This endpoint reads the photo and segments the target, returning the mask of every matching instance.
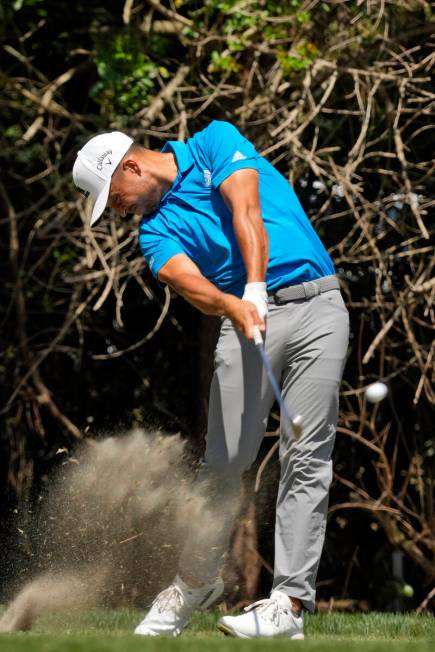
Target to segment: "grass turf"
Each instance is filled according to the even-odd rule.
[[[216,622],[219,616],[218,612],[196,613],[191,623],[180,638],[146,638],[133,636],[131,632],[143,615],[132,610],[90,610],[84,612],[76,611],[62,612],[41,618],[30,633],[0,634],[0,652],[7,652],[202,652],[206,650],[212,652],[236,652],[249,649],[258,650],[265,649],[274,652],[280,652],[290,648],[307,652],[387,652],[427,652],[435,650],[435,619],[430,616],[419,616],[411,614],[324,614],[308,615],[306,619],[306,641],[289,641],[284,639],[264,640],[243,640],[224,637],[216,628]]]

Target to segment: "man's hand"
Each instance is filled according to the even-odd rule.
[[[266,284],[265,282],[252,282],[247,284],[246,283],[242,300],[249,301],[254,304],[260,317],[263,321],[266,319],[268,312],[268,298]]]
[[[246,300],[242,300],[233,295],[225,294],[224,305],[224,315],[230,319],[235,327],[249,340],[253,341],[253,328],[256,324],[262,332],[265,330],[265,321],[260,317],[256,305],[250,301]]]

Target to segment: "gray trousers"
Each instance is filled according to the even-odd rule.
[[[298,300],[279,305],[270,302],[265,344],[275,376],[281,380],[282,394],[290,412],[303,416],[303,432],[299,441],[288,440],[282,430],[280,442],[280,462],[281,468],[276,510],[274,588],[301,600],[305,608],[314,610],[316,576],[324,541],[329,489],[332,478],[331,456],[334,444],[338,410],[338,395],[348,341],[348,313],[339,290],[331,290],[308,299]],[[242,473],[251,466],[257,456],[274,398],[258,352],[253,344],[249,342],[225,318],[215,353],[215,370],[211,385],[205,458],[200,480],[214,487],[215,514],[222,517],[218,527],[211,527],[213,509],[203,524],[204,536],[194,536],[187,542],[180,561],[180,572],[208,579],[218,574],[223,552],[227,547]]]

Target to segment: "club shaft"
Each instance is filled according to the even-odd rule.
[[[277,381],[273,373],[269,358],[265,349],[262,337],[258,327],[254,327],[254,341],[262,359],[263,365],[269,380],[272,389],[280,408],[281,416],[281,422],[286,435],[298,438],[301,433],[301,419],[300,415],[292,415],[285,404]]]

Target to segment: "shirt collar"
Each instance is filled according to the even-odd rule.
[[[182,142],[178,141],[169,141],[163,146],[162,153],[172,150],[175,156],[178,168],[179,173],[181,175],[188,171],[192,166],[194,162],[192,157],[186,144]]]
[[[172,150],[175,156],[178,169],[177,176],[169,190],[161,197],[159,205],[158,210],[178,187],[184,176],[191,168],[194,164],[194,160],[186,144],[179,141],[167,141],[160,152],[164,153]],[[145,219],[148,219],[152,216],[149,216]]]

